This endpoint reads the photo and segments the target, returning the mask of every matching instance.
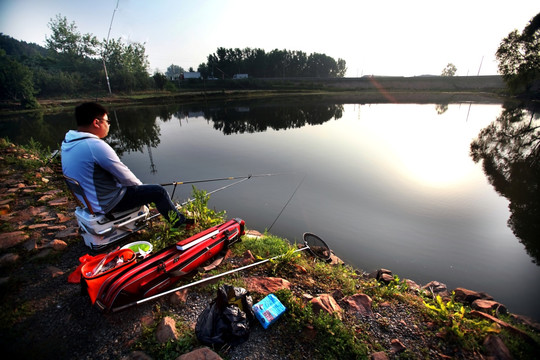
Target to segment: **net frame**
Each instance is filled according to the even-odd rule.
[[[313,256],[324,261],[330,260],[331,256],[331,251],[327,244],[318,236],[312,233],[307,232],[303,234],[303,238],[304,244]]]

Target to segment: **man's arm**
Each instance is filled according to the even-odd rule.
[[[142,183],[131,171],[126,165],[122,163],[118,156],[115,152],[108,144],[103,141],[101,141],[95,146],[99,147],[99,151],[94,152],[94,156],[97,163],[104,169],[111,173],[116,179],[119,183],[125,186],[141,185]]]

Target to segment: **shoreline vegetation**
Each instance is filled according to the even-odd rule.
[[[540,325],[527,317],[515,315],[487,294],[459,288],[452,291],[437,280],[422,286],[382,268],[369,273],[353,268],[336,258],[330,263],[315,261],[305,253],[295,255],[286,240],[251,230],[240,243],[233,246],[225,261],[216,270],[196,274],[189,282],[284,253],[283,258],[222,279],[217,283],[208,283],[117,314],[100,314],[80,292],[80,287],[66,281],[77,266],[79,257],[89,252],[78,232],[73,213],[76,204],[66,189],[58,160],[48,163],[48,154],[37,142],[24,146],[15,145],[0,138],[0,169],[3,181],[0,187],[1,232],[0,249],[0,286],[1,290],[0,343],[4,353],[13,358],[41,358],[188,359],[212,351],[198,342],[194,330],[197,317],[214,297],[220,283],[248,288],[256,302],[269,293],[275,293],[287,309],[284,315],[266,331],[256,322],[246,343],[230,349],[213,349],[219,358],[234,359],[436,359],[511,359],[531,359],[540,351]],[[173,243],[191,234],[172,233],[167,225],[157,219],[145,230],[132,236],[129,241],[168,241]],[[223,213],[211,212],[213,222]]]
[[[433,76],[399,77],[367,76],[359,78],[283,78],[224,80],[186,80],[177,83],[178,87],[172,91],[160,90],[128,93],[111,93],[103,92],[96,94],[77,94],[70,98],[37,98],[39,107],[35,109],[23,109],[18,102],[0,101],[0,108],[4,116],[16,113],[40,111],[54,112],[69,109],[84,101],[97,101],[110,106],[145,105],[172,103],[184,103],[264,98],[273,97],[280,98],[296,96],[322,96],[346,103],[439,103],[443,104],[468,102],[499,103],[509,99],[502,76]]]

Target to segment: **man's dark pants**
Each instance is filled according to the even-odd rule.
[[[169,211],[173,211],[176,212],[178,221],[173,225],[178,226],[185,222],[185,218],[176,208],[165,189],[160,185],[143,184],[145,185],[127,186],[125,194],[120,202],[115,206],[111,212],[123,211],[144,205],[147,205],[151,203],[155,204],[158,211],[170,222]]]

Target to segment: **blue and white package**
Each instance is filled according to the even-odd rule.
[[[264,329],[266,329],[273,323],[285,312],[286,308],[279,300],[275,295],[270,294],[264,298],[253,306],[253,310],[257,319],[259,320]]]

